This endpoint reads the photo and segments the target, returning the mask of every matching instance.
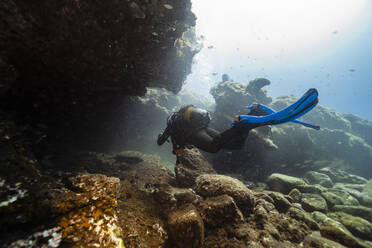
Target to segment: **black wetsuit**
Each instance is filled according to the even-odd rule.
[[[178,149],[187,147],[189,144],[207,152],[214,153],[218,152],[221,149],[227,149],[234,150],[241,149],[244,145],[247,137],[250,130],[260,125],[258,124],[245,124],[232,127],[220,133],[212,128],[208,127],[208,123],[204,124],[199,127],[191,126],[188,121],[184,119],[182,113],[177,112],[168,117],[167,126],[165,130],[158,138],[157,145],[162,145],[168,138],[170,135],[173,146],[173,153]]]

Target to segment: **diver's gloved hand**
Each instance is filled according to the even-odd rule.
[[[164,142],[168,140],[169,136],[168,132],[165,131],[165,132],[159,134],[157,139],[157,143],[159,146],[164,144]]]
[[[232,121],[232,126],[238,128],[255,128],[259,126],[261,126],[261,124],[253,123],[249,123],[241,120],[240,115],[236,115],[234,118],[233,123]]]
[[[247,110],[248,109],[250,110],[248,114],[248,115],[259,116],[264,116],[270,114],[267,112],[262,108],[261,109],[261,105],[257,103],[254,103],[249,106],[247,106]]]

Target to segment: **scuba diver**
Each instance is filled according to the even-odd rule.
[[[236,150],[242,148],[250,130],[260,126],[282,124],[288,122],[294,122],[317,130],[321,127],[302,121],[296,119],[307,113],[317,105],[318,101],[318,93],[316,89],[309,89],[299,100],[282,110],[277,112],[267,106],[260,104],[253,104],[247,107],[251,111],[246,115],[239,115],[235,117],[232,123],[232,127],[220,133],[208,126],[211,119],[209,113],[205,110],[196,107],[192,105],[181,107],[179,111],[173,113],[167,119],[167,126],[163,133],[158,136],[157,144],[162,145],[170,136],[173,147],[173,154],[180,155],[185,147],[194,146],[209,153],[215,153],[222,149]]]

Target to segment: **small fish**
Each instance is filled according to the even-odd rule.
[[[331,33],[333,34],[338,34],[338,31],[336,30]]]
[[[211,45],[206,48],[210,49],[215,48],[213,47],[215,46]]]
[[[173,6],[169,4],[164,4],[163,6],[167,9],[172,10],[173,8]]]
[[[350,72],[355,72],[355,69],[349,69]]]
[[[212,75],[215,76],[219,73],[216,72],[213,72]]]

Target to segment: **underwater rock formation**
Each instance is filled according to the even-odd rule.
[[[329,166],[342,168],[347,171],[344,176],[350,172],[368,177],[372,176],[369,163],[372,159],[372,149],[369,131],[372,125],[370,121],[351,115],[344,115],[319,105],[302,119],[321,125],[321,130],[317,131],[295,124],[286,124],[269,127],[261,127],[251,131],[248,137],[245,147],[241,150],[232,152],[231,158],[226,165],[226,154],[221,152],[211,160],[217,171],[228,173],[238,173],[247,179],[260,178],[261,180],[273,172],[280,172],[297,176],[302,176],[306,171],[313,170]],[[230,127],[234,115],[248,113],[244,107],[255,102],[266,104],[277,110],[283,109],[296,100],[295,96],[283,96],[273,100],[266,96],[266,91],[260,88],[270,83],[265,79],[259,78],[251,81],[248,85],[235,82],[227,82],[219,84],[210,90],[216,101],[216,106],[211,125],[218,130],[222,131]],[[322,182],[323,186],[331,187],[331,181]]]
[[[107,151],[115,146],[107,141],[115,139],[123,128],[122,115],[132,113],[123,111],[126,96],[131,95],[144,96],[148,87],[156,87],[165,88],[175,93],[180,91],[186,76],[190,73],[192,58],[200,48],[194,31],[195,17],[191,10],[190,0],[174,1],[147,0],[143,1],[61,1],[42,1],[35,5],[23,0],[4,0],[0,6],[0,107],[15,114],[18,122],[27,123],[33,126],[42,125],[46,127],[44,131],[46,135],[42,150],[51,149],[60,150],[68,147],[70,151],[83,150]]]
[[[2,240],[5,246],[16,247],[30,247],[26,244],[41,246],[47,244],[51,247],[58,247],[62,245],[82,247],[90,246],[137,247],[217,247],[229,245],[231,247],[301,247],[301,243],[318,227],[308,214],[296,206],[288,196],[273,192],[256,192],[248,189],[238,180],[227,176],[198,172],[198,167],[208,163],[199,153],[196,159],[188,161],[193,164],[189,169],[195,168],[195,174],[200,174],[193,189],[181,187],[176,176],[168,169],[161,164],[159,158],[131,151],[117,153],[107,154],[91,152],[81,154],[73,160],[66,162],[65,166],[46,171],[33,170],[47,181],[36,178],[34,185],[25,183],[14,185],[10,175],[2,179],[0,187],[3,193],[7,188],[17,187],[21,190],[27,190],[27,193],[6,205],[3,201],[0,208],[3,232]],[[183,161],[196,153],[192,150],[185,150]],[[27,172],[13,181],[31,179]],[[25,218],[3,218],[10,214],[14,216],[25,216]],[[41,218],[46,212],[49,213],[47,219]],[[12,137],[11,142],[17,141],[17,137]],[[34,190],[43,192],[39,196]],[[15,172],[23,171],[16,168]],[[40,239],[41,232],[44,238]],[[11,196],[9,192],[4,194]]]
[[[216,173],[211,164],[206,161],[201,154],[196,148],[191,150],[187,150],[183,155],[179,157],[179,160],[175,167],[175,172],[177,180],[180,185],[184,187],[192,187],[195,185],[195,181],[197,177],[203,174],[211,174]]]
[[[121,2],[115,1],[96,2],[82,1],[75,2],[65,1],[41,1],[36,7],[26,1],[18,0],[7,0],[2,2],[0,10],[1,21],[0,46],[12,65],[16,68],[23,80],[28,80],[20,83],[19,87],[36,87],[40,89],[52,86],[58,89],[66,88],[85,91],[112,89],[121,91],[126,94],[141,95],[145,94],[145,87],[163,87],[175,92],[179,91],[186,76],[189,72],[193,52],[192,36],[182,34],[195,24],[195,17],[191,11],[191,1],[125,1]],[[167,58],[162,61],[158,58]]]

